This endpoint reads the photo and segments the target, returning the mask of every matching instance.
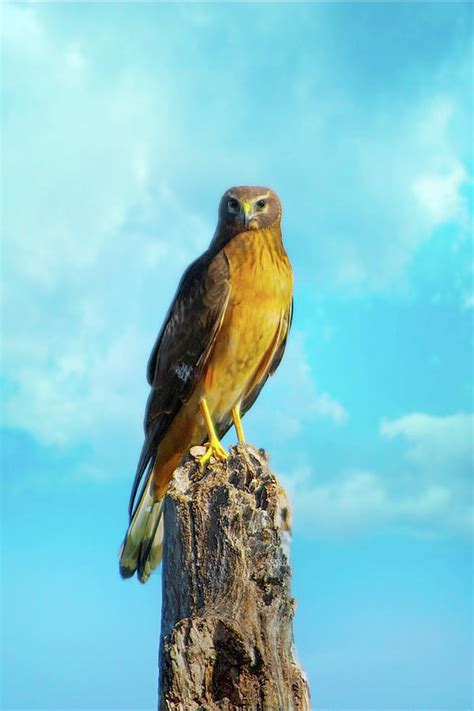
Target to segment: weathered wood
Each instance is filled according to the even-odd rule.
[[[294,605],[290,590],[290,568],[288,559],[290,510],[286,494],[269,469],[267,454],[248,445],[236,445],[226,462],[213,461],[203,470],[193,455],[176,471],[165,504],[165,529],[163,571],[163,598],[160,652],[160,711],[226,710],[241,709],[248,711],[310,711],[309,692],[306,680],[295,659],[292,629]]]

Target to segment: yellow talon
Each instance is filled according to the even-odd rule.
[[[212,454],[212,449],[209,445],[209,447],[205,454],[199,458],[199,462],[201,465],[205,465],[209,460]]]
[[[227,459],[228,455],[226,451],[221,444],[217,438],[215,440],[210,442],[207,450],[205,454],[201,458],[200,456],[199,462],[204,465],[208,462],[213,455],[219,459]]]
[[[228,459],[228,454],[220,442],[215,431],[205,398],[200,399],[200,408],[204,418],[209,436],[209,443],[207,451],[199,460],[201,464],[205,464],[208,462],[212,455],[220,459]]]

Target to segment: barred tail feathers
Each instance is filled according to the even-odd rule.
[[[123,578],[132,577],[137,571],[137,576],[141,583],[145,583],[153,571],[161,562],[164,532],[162,511],[164,499],[155,500],[152,491],[151,481],[145,488],[134,513],[119,553],[119,561],[120,573]]]

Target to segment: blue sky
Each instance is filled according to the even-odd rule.
[[[145,586],[118,578],[117,551],[126,523],[127,498],[141,439],[146,360],[183,268],[206,248],[214,229],[219,195],[232,184],[268,184],[279,192],[284,206],[284,237],[295,271],[295,319],[286,359],[245,421],[249,441],[270,450],[272,463],[291,495],[294,512],[293,556],[296,648],[310,679],[314,709],[461,710],[472,706],[472,387],[472,95],[472,6],[463,3],[205,4],[33,4],[3,5],[3,282],[2,689],[3,709],[153,709],[156,704],[156,663],[160,608],[160,573]]]

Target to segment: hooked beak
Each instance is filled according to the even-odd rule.
[[[249,222],[252,217],[251,206],[249,202],[245,200],[242,204],[242,215],[243,221],[245,226],[247,226]]]

